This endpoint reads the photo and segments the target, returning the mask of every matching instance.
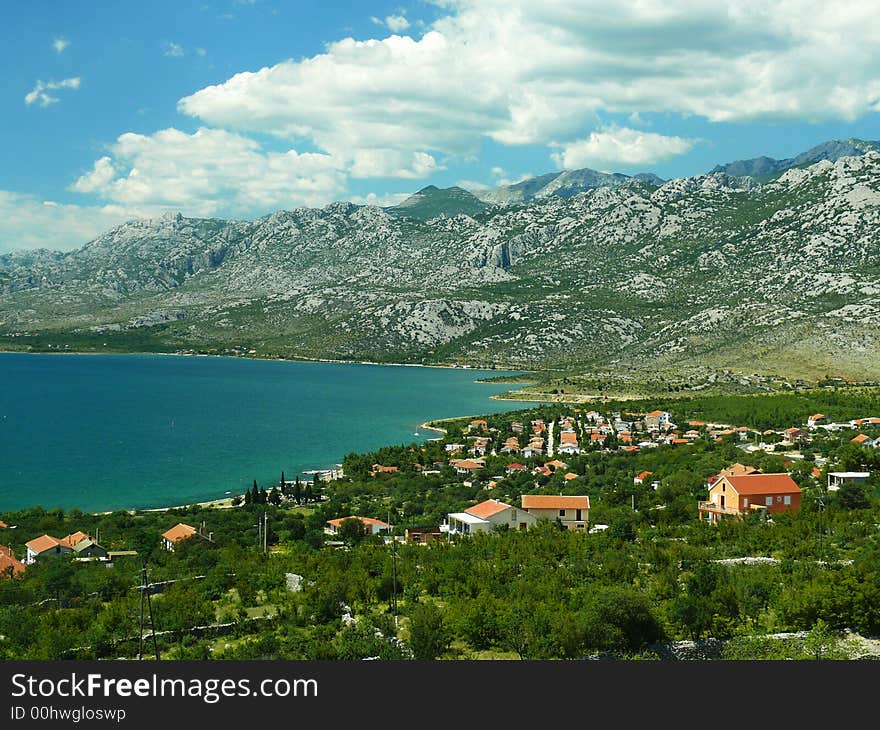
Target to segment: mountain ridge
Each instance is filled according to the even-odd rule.
[[[253,221],[186,218],[178,213],[122,224],[73,252],[0,255],[0,349],[187,352],[431,364],[450,363],[530,369],[563,368],[653,373],[666,372],[699,380],[719,371],[877,376],[880,334],[880,152],[869,152],[789,169],[767,184],[717,171],[654,185],[633,178],[613,187],[599,187],[567,197],[551,196],[524,204],[487,206],[475,214],[419,218],[347,203],[277,212]]]

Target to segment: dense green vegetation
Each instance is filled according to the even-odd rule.
[[[880,452],[850,444],[854,431],[818,432],[798,450],[744,452],[736,435],[632,452],[597,448],[564,458],[567,466],[550,475],[506,474],[506,466],[521,457],[487,454],[484,468],[462,477],[448,463],[447,444],[467,443],[466,420],[445,422],[446,435],[427,444],[394,446],[344,459],[345,477],[324,486],[325,498],[302,507],[289,500],[250,498],[234,509],[189,508],[162,512],[91,514],[34,508],[0,516],[11,528],[2,531],[2,540],[22,556],[24,542],[46,532],[59,537],[80,530],[96,535],[107,548],[139,552],[107,563],[42,557],[19,577],[0,581],[0,658],[95,658],[137,656],[141,607],[140,572],[144,561],[155,586],[151,598],[161,658],[403,659],[408,658],[575,658],[593,654],[637,658],[661,658],[670,641],[722,639],[725,658],[835,658],[858,653],[842,634],[846,629],[868,637],[880,635],[880,483]],[[355,514],[391,521],[399,535],[408,526],[439,524],[445,515],[491,497],[516,505],[522,493],[587,494],[591,500],[590,523],[609,526],[592,534],[569,532],[547,521],[526,532],[506,531],[425,545],[393,543],[348,528],[332,539],[322,531],[327,519]],[[757,397],[684,399],[669,403],[620,403],[621,412],[666,406],[680,424],[693,417],[779,428],[800,424],[817,410],[837,419],[874,415],[880,405],[876,391],[843,389]],[[799,513],[724,520],[716,528],[697,521],[696,502],[706,496],[706,479],[734,461],[791,474],[804,491]],[[549,420],[573,410],[564,405],[544,405],[528,411],[486,416],[488,432],[507,435],[514,421]],[[198,526],[204,521],[215,541],[189,539],[170,552],[161,549],[160,534],[179,521]],[[872,471],[866,485],[826,492],[825,472],[840,468]],[[258,523],[268,514],[268,554],[259,547]],[[289,590],[287,573],[303,576],[302,590]],[[371,475],[375,463],[397,466],[398,472]],[[650,470],[651,478],[635,485],[633,476]],[[779,632],[806,632],[785,639]]]

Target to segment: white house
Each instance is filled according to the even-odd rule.
[[[828,491],[838,491],[841,486],[847,483],[856,484],[864,484],[870,474],[869,472],[828,472]]]
[[[65,539],[59,539],[45,534],[26,543],[26,551],[25,564],[33,564],[38,557],[45,555],[58,555],[71,554],[73,551],[73,546]]]
[[[493,499],[489,499],[462,512],[448,514],[447,523],[441,526],[441,531],[455,535],[471,535],[480,532],[489,532],[498,527],[507,526],[511,529],[525,530],[537,523],[537,518],[524,510]]]
[[[585,495],[572,496],[554,495],[521,495],[521,504],[523,509],[537,518],[544,518],[552,521],[559,520],[563,526],[569,529],[576,529],[585,530],[588,524],[589,514],[589,497]]]

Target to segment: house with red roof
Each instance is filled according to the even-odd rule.
[[[538,519],[559,520],[566,529],[587,530],[589,515],[589,497],[585,495],[574,496],[562,495],[521,495],[521,508]]]
[[[26,568],[25,564],[18,560],[11,548],[0,545],[0,579],[14,577],[24,572]]]
[[[808,417],[807,422],[807,427],[812,429],[821,423],[825,421],[825,415],[818,413]]]
[[[359,520],[364,526],[368,534],[375,535],[391,529],[391,525],[383,521],[372,518],[352,515],[347,517],[331,519],[326,522],[328,526],[327,531],[331,534],[338,534],[343,522],[350,520]]]
[[[525,530],[537,523],[537,518],[524,510],[493,499],[489,499],[471,507],[462,512],[448,514],[446,523],[441,526],[441,530],[451,535],[471,535],[481,532],[487,533],[497,528],[503,528]]]
[[[473,460],[463,459],[461,460],[453,460],[449,462],[455,469],[458,474],[465,474],[474,473],[485,467],[485,463],[479,460]]]
[[[26,543],[26,556],[24,561],[26,565],[33,564],[38,557],[48,555],[71,555],[79,543],[90,540],[90,536],[83,532],[79,531],[62,538],[58,538],[45,534]]]
[[[655,410],[646,414],[644,418],[644,422],[647,429],[652,430],[658,430],[667,427],[671,424],[671,413],[659,410]]]
[[[714,524],[724,515],[741,517],[753,511],[764,511],[771,514],[783,512],[795,512],[799,510],[801,501],[801,490],[790,476],[784,473],[763,474],[759,472],[746,475],[734,476],[720,476],[712,485],[709,491],[709,499],[698,503],[699,518]]]
[[[644,483],[644,482],[647,477],[652,475],[652,472],[648,471],[642,471],[633,478],[633,484],[640,484]]]

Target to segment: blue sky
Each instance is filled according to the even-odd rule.
[[[763,4],[676,0],[609,3],[596,0],[415,0],[411,2],[235,0],[188,2],[35,2],[3,4],[0,32],[2,115],[0,119],[0,251],[42,247],[70,250],[121,221],[178,209],[186,215],[250,218],[301,205],[319,206],[338,199],[388,205],[425,185],[487,187],[554,170],[586,167],[631,173],[650,170],[666,178],[704,173],[717,163],[760,155],[788,157],[824,140],[844,137],[880,138],[880,6],[876,0],[852,7],[802,0]]]

